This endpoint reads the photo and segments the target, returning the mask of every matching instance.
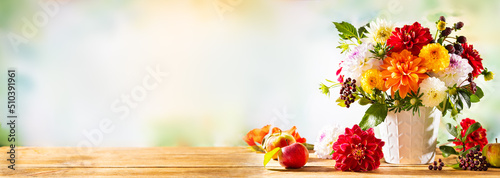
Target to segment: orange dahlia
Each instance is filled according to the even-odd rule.
[[[386,80],[385,87],[387,88],[392,87],[391,89],[392,97],[396,91],[399,90],[399,94],[401,98],[405,98],[407,94],[411,91],[417,92],[419,83],[424,79],[429,77],[426,73],[427,68],[423,66],[424,59],[413,55],[409,50],[404,50],[399,53],[392,53],[391,57],[387,57],[384,61],[384,65],[381,65],[382,71],[382,79]]]

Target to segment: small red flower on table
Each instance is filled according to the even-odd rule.
[[[339,136],[338,140],[333,144],[333,148],[334,152],[332,157],[336,162],[335,168],[344,171],[368,171],[373,170],[378,168],[380,164],[380,160],[383,156],[382,148],[385,143],[379,139],[377,139],[374,135],[373,129],[371,128],[365,131],[362,130],[358,125],[354,125],[352,129],[348,128],[345,129],[345,133]]]
[[[481,151],[483,147],[487,144],[488,144],[488,141],[486,137],[486,129],[485,129],[481,126],[480,128],[475,131],[468,135],[468,136],[465,142],[465,150],[467,150],[477,145],[481,145],[480,146]],[[462,120],[460,124],[462,128],[461,134],[462,138],[465,134],[467,130],[472,124],[476,123],[476,121],[472,119],[467,118]],[[464,144],[457,139],[459,138],[455,138],[456,142],[452,142],[456,145],[462,145]],[[463,151],[463,147],[462,149],[458,149],[459,151]]]

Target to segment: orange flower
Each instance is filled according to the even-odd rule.
[[[263,139],[269,132],[271,125],[267,125],[259,129],[257,128],[250,131],[247,134],[243,139],[249,146],[256,146],[256,143],[261,144]]]
[[[296,126],[293,126],[292,128],[286,131],[282,131],[291,135],[295,138],[296,142],[303,143],[307,142],[306,141],[306,138],[304,138],[300,137],[299,133],[295,131],[297,130]],[[282,130],[276,127],[275,126],[272,130],[271,134],[278,133]]]
[[[391,57],[387,57],[384,61],[384,65],[381,65],[382,71],[382,78],[387,81],[385,84],[386,88],[392,87],[391,92],[393,97],[396,91],[399,90],[399,94],[401,98],[405,98],[407,94],[410,90],[415,92],[418,90],[418,86],[423,79],[428,78],[428,75],[426,74],[427,68],[422,66],[425,59],[413,56],[411,52],[406,50],[404,50],[399,53],[392,53]]]

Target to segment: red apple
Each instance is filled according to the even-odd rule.
[[[284,167],[288,169],[289,168],[294,168],[292,169],[304,167],[303,166],[307,163],[309,157],[309,153],[307,147],[300,143],[293,143],[293,144],[281,148],[281,151],[278,152],[279,163]]]
[[[281,148],[292,144],[296,142],[296,141],[293,136],[287,133],[277,133],[272,135],[267,139],[265,141],[265,148],[266,152],[269,152],[278,147]],[[276,153],[273,157],[274,160],[278,159],[278,155]]]
[[[489,143],[483,147],[483,155],[486,156],[486,159],[489,164],[494,167],[500,167],[500,143]]]

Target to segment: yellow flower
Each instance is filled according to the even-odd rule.
[[[362,76],[361,83],[362,88],[366,93],[371,94],[372,94],[372,89],[376,88],[382,90],[384,90],[384,82],[382,78],[382,73],[376,69],[370,69],[366,71],[365,71]]]
[[[442,21],[439,21],[437,24],[437,28],[440,32],[441,31],[445,30],[446,26],[446,22]]]
[[[419,57],[423,58],[425,59],[423,65],[425,67],[430,71],[436,72],[441,71],[448,67],[450,62],[450,57],[446,48],[437,43],[432,43],[434,44],[429,44],[423,47],[420,52]]]

